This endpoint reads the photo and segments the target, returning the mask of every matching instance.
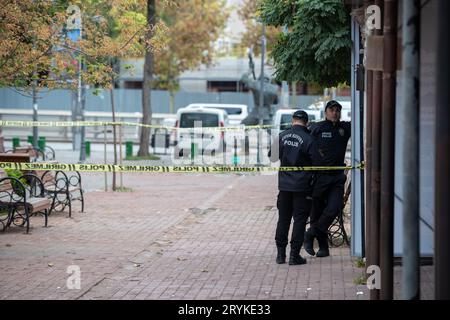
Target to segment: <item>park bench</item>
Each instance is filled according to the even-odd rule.
[[[81,212],[84,212],[84,191],[82,188],[80,172],[68,173],[57,170],[48,170],[46,171],[37,171],[37,174],[43,183],[44,193],[52,200],[50,214],[54,211],[63,212],[67,206],[69,209],[69,218],[72,214],[72,203],[77,200],[81,202]]]
[[[345,169],[345,174],[347,178],[344,186],[344,190],[343,205],[341,210],[328,229],[328,241],[331,247],[337,247],[341,246],[345,244],[349,245],[350,243],[345,227],[344,220],[344,209],[346,205],[350,195],[351,186],[350,171]],[[306,224],[309,225],[309,217]]]
[[[29,163],[31,158],[30,154],[26,153],[14,153],[8,152],[10,153],[0,153],[0,162],[4,162],[23,163]]]
[[[337,247],[342,246],[344,243],[350,246],[350,242],[345,228],[344,219],[344,209],[348,201],[350,195],[351,187],[351,174],[350,170],[345,170],[345,174],[347,178],[344,187],[344,193],[342,210],[340,212],[328,229],[328,238],[330,246]]]
[[[55,159],[55,153],[54,149],[48,146],[45,146],[44,150],[39,149],[41,148],[36,148],[31,145],[26,145],[28,146],[16,147],[14,149],[5,151],[5,153],[14,153],[21,154],[25,153],[30,155],[30,160],[31,162],[42,161],[51,161]]]
[[[44,193],[52,202],[51,208],[49,211],[49,216],[53,211],[62,212],[67,206],[69,209],[69,218],[72,214],[72,202],[77,200],[81,201],[81,212],[84,212],[84,191],[82,188],[80,172],[70,173],[64,173],[63,171],[51,170],[45,171],[37,171],[29,172],[34,174],[42,181],[44,188]],[[30,153],[14,153],[10,152],[6,153],[0,154],[0,162],[30,162],[31,157]],[[46,163],[58,163],[53,160],[51,161],[46,161]],[[28,150],[37,150],[31,146]],[[19,151],[26,151],[25,147]]]
[[[29,233],[30,223],[30,217],[36,214],[43,214],[45,221],[44,226],[46,227],[48,223],[48,214],[51,207],[51,200],[45,197],[43,185],[39,178],[35,174],[27,173],[18,178],[8,177],[5,171],[0,171],[0,223],[4,232],[12,224],[17,226],[26,227],[26,233]]]

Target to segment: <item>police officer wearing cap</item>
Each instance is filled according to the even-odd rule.
[[[276,263],[281,264],[286,263],[286,247],[288,243],[288,234],[292,218],[294,220],[291,239],[291,248],[289,262],[290,265],[296,265],[305,264],[306,260],[300,254],[300,250],[303,244],[307,218],[308,218],[311,208],[312,175],[311,171],[280,171],[278,174],[278,186],[279,192],[277,202],[277,206],[279,214],[275,238],[277,249]],[[310,132],[307,128],[308,120],[308,115],[305,111],[297,110],[292,117],[292,127],[280,133],[279,137],[273,141],[269,155],[272,162],[280,160],[281,167],[287,167],[310,166],[312,162],[312,140]]]
[[[317,171],[314,176],[313,199],[312,210],[310,220],[310,227],[305,234],[305,239],[304,248],[311,255],[318,257],[324,257],[329,256],[328,238],[327,236],[329,227],[343,208],[343,203],[344,185],[347,178],[342,170],[330,170],[326,171]],[[341,121],[340,120],[342,106],[335,100],[330,100],[325,107],[325,114],[326,120],[314,124],[310,127],[315,146],[313,157],[313,166],[325,166],[329,167],[338,166],[345,166],[344,162],[348,141],[351,135],[351,122]],[[313,247],[314,237],[318,240],[319,245],[319,249],[316,255]]]

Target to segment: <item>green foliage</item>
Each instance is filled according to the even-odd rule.
[[[322,86],[331,87],[344,82],[350,82],[351,58],[350,15],[342,0],[263,0],[260,8],[263,21],[268,25],[288,27],[288,33],[279,33],[278,42],[274,47],[272,53],[275,64],[277,80],[309,82],[315,82]]]
[[[360,258],[357,258],[355,262],[356,267],[359,268],[363,268],[365,267],[365,263],[364,259]]]
[[[355,278],[353,282],[354,282],[355,285],[365,285],[367,283],[367,279],[366,275],[363,274]]]
[[[24,173],[20,170],[16,169],[5,169],[6,174],[10,177],[18,179],[22,184],[22,185],[27,186],[28,184],[25,178],[20,178],[23,174]],[[11,181],[11,185],[12,187],[19,196],[23,196],[23,189],[17,181]]]
[[[118,192],[133,192],[133,189],[132,188],[124,187],[117,187],[116,190]]]
[[[27,181],[24,178],[20,179],[19,179],[23,174],[21,170],[15,169],[5,169],[5,171],[8,176],[8,177],[12,177],[18,179],[22,184],[27,185]]]

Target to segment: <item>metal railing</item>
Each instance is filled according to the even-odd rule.
[[[72,141],[72,131],[71,127],[39,127],[39,136],[45,136],[48,141],[52,141],[65,142]],[[22,121],[32,120],[32,110],[14,109],[0,109],[0,120],[24,120]],[[71,112],[63,110],[39,110],[38,115],[40,121],[71,121]],[[2,132],[5,139],[11,139],[16,136],[26,141],[28,136],[32,135],[32,128],[28,127],[5,127]],[[94,142],[103,142],[103,126],[88,126],[86,129],[86,140]],[[133,122],[140,123],[142,118],[142,114],[138,112],[116,112],[116,122]],[[124,126],[122,129],[123,139],[131,141],[138,142],[140,134],[140,127],[136,126]],[[86,111],[85,121],[112,121],[112,116],[111,112],[98,112]],[[153,113],[152,116],[152,124],[161,125],[164,119],[171,118],[175,118],[174,114]],[[107,133],[107,141],[110,142],[114,139],[112,133]]]

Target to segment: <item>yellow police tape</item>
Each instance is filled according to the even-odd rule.
[[[206,127],[186,128],[182,128],[166,126],[145,124],[134,122],[123,122],[101,121],[28,121],[6,120],[0,120],[0,126],[7,127],[61,127],[94,126],[107,126],[111,125],[122,126],[135,126],[151,128],[156,129],[177,130],[184,131],[199,130],[208,131],[223,131],[242,130],[271,128],[274,125],[261,125],[241,126],[219,127]]]
[[[161,173],[210,173],[257,172],[292,171],[308,171],[351,170],[353,169],[364,170],[364,163],[354,166],[317,167],[312,166],[304,167],[279,167],[257,166],[251,167],[229,166],[163,166],[141,165],[123,165],[101,164],[73,164],[51,163],[29,163],[7,162],[0,162],[0,169],[34,170],[39,171],[51,170],[68,171],[93,172],[138,172]]]

